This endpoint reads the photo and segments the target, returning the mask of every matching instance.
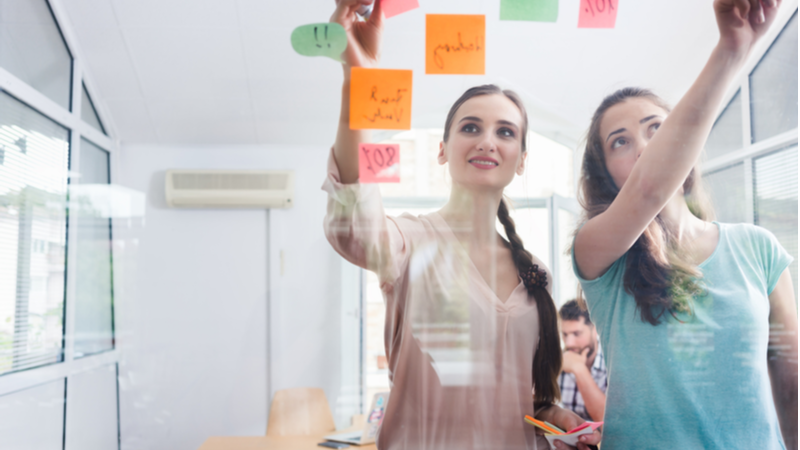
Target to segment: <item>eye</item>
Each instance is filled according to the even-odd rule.
[[[479,129],[477,125],[472,123],[468,123],[463,126],[462,125],[461,131],[467,133],[475,133],[479,131]]]
[[[626,144],[627,142],[626,138],[621,137],[616,139],[611,143],[611,149],[616,149]]]
[[[512,129],[505,127],[502,128],[498,130],[498,135],[511,138],[515,137],[515,133]]]
[[[661,123],[657,122],[650,125],[649,130],[651,133],[655,133],[659,128]]]

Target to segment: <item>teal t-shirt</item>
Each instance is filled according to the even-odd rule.
[[[694,315],[664,313],[658,326],[642,321],[634,299],[624,288],[625,256],[616,261],[603,276],[589,282],[581,278],[573,261],[573,267],[583,287],[590,315],[600,335],[609,374],[602,444],[603,450],[661,448],[680,449],[785,449],[775,411],[767,365],[770,305],[768,297],[792,258],[771,233],[762,228],[747,224],[717,224],[719,228],[719,243],[712,255],[700,265],[707,294],[694,299]]]

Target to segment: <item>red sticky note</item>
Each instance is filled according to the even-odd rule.
[[[618,7],[618,0],[580,0],[580,13],[579,17],[578,28],[614,28],[616,20]]]
[[[373,69],[369,68],[353,67],[351,71],[350,96],[350,129],[410,129],[411,124],[412,70]]]
[[[485,15],[443,15],[427,14],[426,19],[426,74],[485,74]]]
[[[418,8],[419,6],[418,0],[382,0],[381,5],[384,14],[387,19],[405,12]]]
[[[400,149],[399,144],[377,144],[363,143],[359,145],[359,181],[362,183],[400,183]]]

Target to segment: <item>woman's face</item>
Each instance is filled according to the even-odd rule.
[[[603,150],[607,169],[617,187],[621,188],[630,174],[636,161],[667,115],[667,111],[646,98],[631,98],[608,109],[601,120],[600,127],[600,135],[603,142]]]
[[[511,182],[515,174],[521,175],[524,171],[525,154],[521,150],[523,135],[523,117],[516,105],[502,94],[476,96],[468,100],[459,107],[452,122],[448,142],[440,142],[439,164],[449,163],[449,170],[454,183],[473,189],[501,190]]]

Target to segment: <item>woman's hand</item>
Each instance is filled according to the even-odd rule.
[[[569,431],[575,428],[585,422],[580,416],[569,410],[556,406],[552,406],[547,411],[549,418],[543,418],[565,431]],[[602,436],[600,432],[596,430],[591,434],[579,436],[578,450],[589,450],[589,445],[596,445],[600,443]],[[556,439],[555,444],[558,449],[569,449],[574,448]]]
[[[714,7],[717,22],[720,33],[720,46],[726,50],[738,54],[748,54],[758,39],[764,35],[774,20],[782,0],[715,0]]]
[[[383,27],[383,17],[380,0],[336,0],[337,6],[330,20],[343,26],[347,34],[348,40],[348,45],[342,56],[346,76],[349,77],[349,67],[376,67],[379,62],[381,38]],[[369,5],[375,3],[371,14],[368,20],[364,21],[357,16],[356,11],[363,5]]]

